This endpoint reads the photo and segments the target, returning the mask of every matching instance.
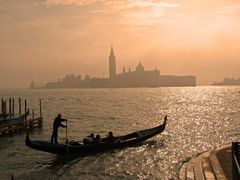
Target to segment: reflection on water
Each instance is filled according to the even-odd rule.
[[[0,175],[1,179],[9,178],[11,173],[14,173],[17,179],[110,179],[146,179],[161,178],[165,179],[177,177],[178,170],[182,162],[186,161],[192,156],[198,153],[230,142],[239,138],[240,123],[239,119],[240,115],[240,87],[197,87],[195,88],[170,88],[136,89],[92,89],[58,90],[29,90],[7,91],[0,90],[1,97],[20,97],[28,99],[29,106],[38,109],[38,99],[42,97],[43,101],[44,124],[43,129],[37,130],[31,135],[32,139],[40,139],[49,140],[51,134],[52,122],[56,114],[60,112],[63,114],[63,118],[69,119],[68,126],[69,139],[81,140],[85,136],[91,133],[100,134],[104,137],[109,131],[113,131],[115,135],[122,135],[130,132],[155,126],[162,123],[164,115],[168,114],[170,119],[165,132],[137,146],[111,151],[94,156],[82,157],[63,157],[36,151],[24,146],[25,133],[8,138],[1,138],[0,149]],[[59,141],[65,142],[65,129],[59,129]]]

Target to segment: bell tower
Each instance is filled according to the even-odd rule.
[[[111,45],[111,50],[109,58],[109,77],[110,79],[114,79],[116,76],[116,62],[114,53],[113,48]]]

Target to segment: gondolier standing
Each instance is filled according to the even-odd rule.
[[[61,114],[58,114],[54,121],[53,126],[53,130],[51,138],[51,143],[55,142],[56,143],[58,144],[58,139],[57,141],[58,135],[58,129],[61,125],[61,127],[65,127],[67,126],[62,124],[62,122],[67,121],[67,119],[60,118],[62,117]]]

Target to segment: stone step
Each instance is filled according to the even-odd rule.
[[[209,155],[209,158],[210,162],[213,172],[215,175],[216,179],[223,180],[227,180],[227,179],[222,169],[218,159],[216,155],[216,153],[220,150],[218,149],[211,151]]]
[[[203,154],[202,161],[202,166],[204,174],[206,180],[216,180],[216,178],[213,172],[213,170],[211,166],[210,159],[209,161],[209,156],[210,152],[207,152]]]
[[[203,154],[199,154],[201,155],[197,156],[194,162],[194,169],[195,179],[198,180],[205,180],[204,172],[203,171],[202,162]]]
[[[192,159],[187,163],[186,180],[195,180],[194,169],[194,158]]]
[[[217,152],[216,155],[218,160],[220,164],[224,174],[227,180],[228,179],[232,179],[232,157],[231,146],[227,147],[224,147]]]
[[[230,170],[231,162],[229,159],[231,159],[231,149],[230,145],[225,147],[217,148],[217,149],[210,151],[205,152],[185,163],[182,166],[179,173],[179,179],[182,180],[223,180],[232,179]],[[223,170],[224,167],[224,172]]]
[[[187,162],[183,164],[180,169],[179,176],[179,180],[186,180],[187,166],[188,162]]]

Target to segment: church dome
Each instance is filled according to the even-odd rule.
[[[142,65],[140,61],[137,67],[136,66],[136,71],[144,71],[144,67]]]

